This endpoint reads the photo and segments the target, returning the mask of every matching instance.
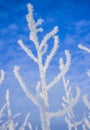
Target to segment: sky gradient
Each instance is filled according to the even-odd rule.
[[[25,53],[20,47],[17,43],[17,40],[22,39],[31,50],[36,55],[35,49],[33,43],[29,39],[29,31],[26,20],[27,8],[27,3],[31,3],[34,7],[34,18],[36,19],[41,18],[45,20],[42,26],[44,28],[44,32],[39,34],[39,41],[41,41],[44,35],[50,31],[56,24],[59,28],[58,34],[60,39],[59,48],[50,65],[50,67],[47,73],[47,83],[51,81],[56,74],[58,73],[59,69],[58,65],[59,57],[63,57],[65,60],[64,50],[66,49],[70,50],[72,58],[71,65],[69,70],[66,76],[70,81],[70,86],[72,87],[72,91],[75,95],[75,86],[79,86],[81,90],[81,95],[86,93],[90,96],[90,80],[86,73],[89,68],[90,70],[90,54],[79,49],[77,44],[81,43],[86,46],[90,48],[90,0],[44,0],[46,1],[40,0],[4,0],[0,0],[0,69],[5,70],[5,79],[0,89],[0,95],[1,99],[0,108],[5,101],[5,94],[7,89],[11,90],[10,91],[11,106],[14,114],[20,112],[23,114],[18,120],[22,122],[27,112],[29,111],[31,112],[31,116],[30,120],[33,125],[39,125],[40,127],[40,123],[38,120],[39,116],[37,110],[31,101],[28,100],[26,96],[23,92],[17,81],[14,76],[13,71],[14,65],[20,65],[20,72],[26,84],[34,94],[35,92],[35,87],[36,83],[39,79],[38,72],[39,74],[37,65],[33,63],[33,62]],[[62,81],[60,81],[49,93],[51,97],[50,102],[51,106],[50,110],[58,110],[60,103],[62,100],[61,98],[64,93]],[[68,128],[64,124],[66,123],[61,118],[53,120],[52,130],[56,130],[59,128],[63,129]],[[76,106],[75,113],[79,110],[80,115],[76,115],[77,120],[81,117],[83,110],[87,110],[85,109],[82,102],[80,98],[81,102]],[[49,50],[53,47],[52,41],[50,41],[50,45]],[[57,94],[59,88],[60,93]],[[60,97],[60,102],[57,101]],[[55,100],[57,102],[51,102]]]

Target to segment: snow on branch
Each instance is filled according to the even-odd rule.
[[[5,73],[3,70],[0,70],[0,85],[1,85],[4,79]]]
[[[57,35],[56,35],[52,38],[54,38],[54,45],[50,53],[47,57],[44,67],[45,72],[49,66],[50,62],[55,54],[58,48],[59,39]]]
[[[43,30],[40,26],[38,29],[38,26],[42,24],[43,20],[41,18],[37,20],[39,21],[36,22],[33,17],[33,12],[34,10],[32,5],[31,4],[27,4],[28,9],[28,13],[26,17],[30,31],[30,41],[31,39],[38,48],[38,43],[39,45],[38,40],[37,33],[40,32],[44,31]]]
[[[27,127],[29,116],[30,118],[30,114],[29,112],[26,116],[26,117],[23,124],[22,125],[19,129],[20,130],[25,130],[26,125]]]
[[[65,92],[65,96],[62,97],[63,102],[61,104],[63,107],[64,108],[70,105],[73,100],[74,97],[73,97],[71,89],[71,86],[69,86],[69,80],[66,79],[64,75],[63,78],[63,83]],[[77,130],[78,126],[82,124],[82,121],[81,120],[77,122],[75,118],[75,116],[74,112],[72,108],[70,108],[70,109],[67,113],[66,118],[65,116],[65,120],[68,126],[68,129],[71,130],[74,128],[76,130]],[[63,64],[62,62],[62,66],[63,68]]]
[[[3,111],[5,110],[6,106],[6,104],[4,104],[2,108],[0,110],[0,121],[1,123],[1,118],[4,116]]]
[[[14,69],[14,74],[20,85],[23,90],[29,99],[33,101],[32,102],[36,105],[38,105],[37,100],[33,95],[27,88],[19,73],[18,70],[19,72],[19,66],[15,66]]]
[[[83,50],[89,53],[90,53],[90,49],[86,47],[81,44],[79,44],[78,47]]]
[[[12,114],[10,106],[9,95],[9,90],[7,90],[6,95],[6,103],[8,112],[9,124],[9,129],[11,130],[15,130],[15,128],[13,120]]]
[[[66,60],[66,62],[64,66],[63,65],[63,70],[62,68],[60,73],[59,71],[59,73],[53,80],[47,87],[47,91],[48,90],[56,84],[67,72],[70,66],[71,60],[71,56],[69,51],[67,50],[65,50]],[[62,60],[62,59],[61,58],[61,60]]]
[[[90,111],[90,102],[87,97],[87,95],[84,95],[83,97],[83,101],[84,103],[88,108]]]
[[[42,49],[47,43],[47,42],[50,38],[55,36],[58,31],[58,27],[56,26],[55,26],[52,31],[45,35],[42,41],[41,40],[40,49],[41,51]]]
[[[77,87],[76,89],[77,91],[75,99],[72,100],[70,105],[69,105],[62,110],[59,110],[58,112],[54,112],[50,113],[49,112],[50,118],[61,116],[62,116],[70,111],[72,107],[74,107],[78,101],[80,97],[80,89]]]
[[[27,48],[24,44],[22,40],[18,40],[18,43],[21,47],[32,60],[36,63],[38,62],[37,58],[35,57],[31,50]]]

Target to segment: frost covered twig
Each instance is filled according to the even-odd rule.
[[[71,91],[71,87],[69,85],[69,80],[66,80],[65,76],[63,76],[63,81],[65,92],[65,96],[62,97],[63,101],[62,106],[64,107],[62,108],[66,108],[69,104],[70,105],[73,99],[72,92]],[[73,111],[73,108],[69,108],[71,109],[67,112],[67,117],[66,115],[65,120],[68,126],[69,130],[72,130],[73,127],[75,130],[78,130],[78,125],[81,125],[82,123],[82,121],[76,122],[75,117],[75,115]]]
[[[46,71],[50,63],[50,62],[52,59],[57,50],[59,41],[58,36],[54,36],[54,45],[50,53],[47,57],[44,67],[44,71]]]
[[[5,73],[3,70],[0,70],[0,86],[1,84],[2,83],[4,79]]]
[[[78,47],[83,50],[89,53],[90,53],[90,49],[86,47],[81,44],[79,44]]]
[[[6,104],[4,104],[2,108],[0,110],[0,120],[1,122],[1,118],[3,117],[3,111],[5,110],[6,106]]]
[[[28,119],[30,115],[30,114],[29,112],[26,116],[26,117],[23,124],[19,129],[20,130],[25,130],[25,128],[28,124]]]
[[[80,90],[77,86],[76,91],[77,89],[75,100],[74,98],[71,102],[71,104],[70,104],[65,108],[64,109],[57,112],[50,113],[50,116],[51,118],[54,117],[62,116],[68,112],[69,112],[72,107],[76,105],[80,97]]]
[[[38,40],[37,34],[38,32],[42,32],[44,30],[40,27],[37,27],[42,24],[43,20],[41,19],[40,19],[36,22],[33,17],[33,10],[34,10],[32,5],[31,4],[27,4],[28,9],[28,13],[26,17],[26,19],[28,23],[29,28],[31,32],[30,33],[30,41],[31,39],[37,48],[38,48],[39,43]]]
[[[67,72],[70,66],[71,61],[71,57],[70,52],[66,50],[65,52],[66,56],[66,62],[61,71],[60,73],[59,71],[59,73],[53,80],[47,87],[47,91],[48,90],[56,84]],[[61,60],[62,60],[62,59],[61,58]],[[60,63],[60,65],[61,65],[61,64]]]
[[[10,107],[9,94],[9,90],[7,90],[6,95],[6,103],[8,112],[9,124],[9,130],[15,130],[15,128],[13,120],[12,113]]]
[[[14,68],[14,72],[15,76],[17,79],[20,85],[27,96],[30,100],[32,100],[35,105],[38,105],[37,101],[35,97],[33,95],[27,88],[20,75],[18,71],[19,71],[19,66],[15,66]]]
[[[24,44],[22,40],[18,40],[18,43],[21,47],[32,60],[33,58],[33,61],[37,63],[39,61],[37,59],[32,52],[32,51],[27,48]]]
[[[42,49],[47,43],[50,38],[55,36],[58,31],[58,27],[56,26],[55,26],[52,31],[51,31],[47,34],[46,34],[41,42],[40,46],[40,50],[42,50]]]

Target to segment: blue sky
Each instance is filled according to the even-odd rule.
[[[37,64],[36,66],[30,58],[26,55],[17,43],[17,39],[22,39],[26,44],[35,53],[34,47],[32,42],[28,40],[30,39],[28,38],[29,34],[29,31],[26,20],[27,9],[26,5],[27,3],[31,3],[34,7],[34,15],[35,19],[40,18],[40,17],[45,20],[42,26],[44,28],[44,32],[43,34],[39,34],[39,39],[41,42],[42,37],[48,32],[56,25],[58,25],[59,29],[58,36],[59,34],[60,40],[60,45],[58,50],[52,62],[51,61],[51,66],[47,73],[47,82],[51,81],[55,75],[56,74],[58,73],[58,63],[59,57],[61,57],[65,58],[64,55],[64,49],[69,49],[71,53],[72,59],[71,66],[69,71],[67,74],[67,78],[71,80],[70,81],[73,91],[75,91],[75,87],[78,86],[81,88],[81,94],[85,93],[89,94],[90,88],[90,80],[88,76],[86,75],[86,71],[90,68],[90,64],[89,61],[90,55],[87,53],[82,51],[77,47],[79,43],[81,43],[86,46],[90,48],[90,1],[88,0],[44,0],[46,1],[40,0],[5,0],[0,0],[0,69],[4,69],[6,73],[4,83],[3,83],[1,88],[0,89],[0,93],[1,101],[0,106],[3,106],[2,105],[5,100],[5,95],[6,89],[10,89],[11,102],[13,111],[14,114],[21,111],[23,113],[21,119],[21,123],[23,120],[25,115],[29,110],[32,114],[31,117],[33,118],[29,120],[35,125],[39,123],[37,122],[38,116],[37,110],[35,109],[33,104],[27,98],[24,94],[14,76],[13,71],[14,65],[18,64],[21,67],[20,72],[21,73],[23,78],[26,83],[30,88],[33,93],[35,92],[34,87],[38,79],[39,79],[38,75],[38,71]],[[51,97],[52,95],[52,100],[50,100],[51,104],[53,100],[57,100],[59,98],[59,94],[57,98],[53,97],[53,92],[54,88],[50,92]],[[54,110],[58,109],[59,106],[59,102],[55,102],[52,106]],[[64,122],[60,120],[62,123],[59,124],[59,120],[57,118],[56,121],[57,125],[60,129],[60,125],[64,129],[63,124]],[[62,87],[62,81],[60,81],[56,86],[56,90],[54,94],[57,96],[57,91],[60,83]],[[76,113],[81,108],[83,112],[82,102],[77,108]],[[63,86],[61,90],[59,87],[60,91],[60,95],[61,97],[64,93]],[[37,116],[36,121],[34,118],[37,113]],[[50,44],[50,49],[52,46],[52,44]]]

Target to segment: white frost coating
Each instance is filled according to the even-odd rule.
[[[36,27],[40,25],[44,22],[44,20],[40,18],[41,19],[38,19],[36,23]]]
[[[70,105],[73,100],[72,92],[71,91],[71,87],[69,85],[69,80],[66,80],[65,76],[63,76],[63,81],[65,92],[65,96],[62,97],[63,101],[62,105],[65,109],[65,107]],[[69,112],[67,112],[67,116],[66,116],[65,120],[68,126],[68,129],[71,130],[74,128],[76,130],[78,130],[78,125],[81,125],[82,123],[82,121],[76,122],[75,115],[73,109],[74,108],[70,108]],[[61,69],[63,69],[64,64],[62,61],[62,65]]]
[[[78,47],[83,50],[89,53],[90,53],[90,49],[86,47],[81,44],[79,44]]]
[[[33,17],[33,6],[30,4],[27,5],[28,9],[28,13],[26,17],[30,31],[30,41],[31,39],[34,43],[36,47],[37,45],[37,49],[39,44],[37,34],[38,32],[42,32],[43,30],[40,26],[38,29],[38,26],[42,24],[43,20],[41,19],[39,19],[36,23]]]
[[[0,85],[1,85],[4,79],[5,73],[3,70],[0,70]]]
[[[38,104],[36,99],[32,94],[27,88],[25,84],[20,75],[18,71],[19,71],[19,66],[15,66],[14,69],[14,71],[13,71],[15,75],[15,76],[17,79],[20,85],[27,96],[30,100],[32,100],[35,105],[39,105]]]
[[[11,130],[15,130],[15,128],[13,120],[12,114],[10,106],[9,95],[9,90],[7,90],[6,95],[6,103],[8,112],[9,124],[9,129]]]
[[[88,108],[90,111],[90,103],[87,97],[87,95],[84,95],[83,97],[83,101],[84,103]]]
[[[2,108],[0,110],[0,119],[4,116],[3,111],[5,110],[6,106],[6,104],[4,104]]]
[[[50,114],[50,118],[61,116],[62,116],[68,112],[69,112],[71,108],[75,106],[78,101],[80,97],[80,89],[77,87],[76,89],[77,91],[76,95],[77,94],[75,98],[74,98],[72,102],[71,100],[71,104],[67,106],[62,110],[60,110],[57,112],[48,113]]]
[[[69,51],[67,50],[65,50],[66,58],[66,62],[62,70],[61,71],[53,80],[47,87],[47,91],[48,90],[56,84],[67,72],[70,66],[71,60],[71,56]]]
[[[33,58],[33,61],[37,63],[37,58],[33,55],[32,51],[25,46],[22,40],[18,40],[18,43],[21,47],[32,60]]]
[[[46,37],[45,35],[43,39],[41,42],[40,47],[40,51],[47,43],[47,42],[50,38],[55,36],[58,31],[58,26],[55,26],[52,31],[47,34],[46,33]]]
[[[59,39],[57,35],[53,37],[54,39],[54,45],[50,53],[47,57],[44,67],[44,71],[46,71],[49,66],[50,62],[55,54],[58,48]]]

